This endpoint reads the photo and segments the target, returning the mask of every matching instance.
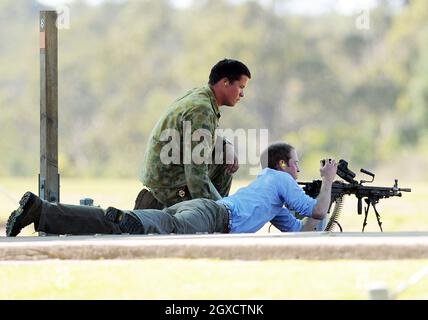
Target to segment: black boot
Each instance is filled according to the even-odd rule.
[[[20,206],[16,210],[12,212],[8,219],[6,227],[6,235],[12,237],[18,235],[23,228],[33,223],[37,226],[40,219],[42,207],[42,201],[39,197],[34,194],[30,192],[26,192],[23,196],[19,202]]]
[[[123,233],[136,234],[140,234],[142,225],[139,219],[130,212],[120,210],[113,207],[108,207],[105,213],[105,217],[110,221],[115,223],[119,225],[119,227]]]

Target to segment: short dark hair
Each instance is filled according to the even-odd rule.
[[[281,142],[275,142],[270,144],[267,149],[262,152],[260,159],[261,165],[263,169],[267,167],[273,169],[277,169],[277,166],[280,160],[284,160],[288,164],[291,157],[290,153],[295,148],[287,143]]]
[[[223,59],[214,65],[211,70],[209,77],[209,84],[214,85],[223,78],[227,77],[230,82],[237,81],[235,80],[240,80],[241,76],[244,75],[251,79],[251,74],[247,66],[241,62],[236,60],[230,59]]]

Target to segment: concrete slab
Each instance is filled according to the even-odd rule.
[[[111,235],[77,236],[19,237],[14,238],[0,237],[0,260],[23,260],[68,259],[82,260],[91,259],[133,259],[156,258],[206,258],[256,260],[277,259],[304,259],[313,260],[348,259],[428,259],[428,232],[364,233],[306,232],[301,233],[249,234],[173,235]]]

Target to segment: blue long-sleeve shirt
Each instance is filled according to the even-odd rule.
[[[257,231],[270,221],[275,227],[284,232],[294,232],[301,231],[302,227],[302,221],[296,218],[289,210],[297,211],[301,216],[311,217],[313,209],[317,202],[316,200],[306,195],[291,175],[285,172],[274,170],[269,168],[265,168],[256,179],[249,185],[240,189],[232,195],[216,201],[225,205],[231,210],[231,220],[230,233],[248,233]]]

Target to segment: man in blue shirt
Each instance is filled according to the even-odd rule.
[[[326,161],[320,169],[322,181],[321,190],[316,200],[307,196],[296,182],[299,169],[297,152],[293,147],[285,143],[273,143],[261,154],[262,173],[247,186],[240,189],[234,194],[216,201],[208,199],[195,199],[182,202],[161,210],[152,209],[125,211],[110,207],[106,210],[95,207],[67,205],[47,202],[28,192],[21,199],[19,208],[12,213],[8,220],[6,230],[7,236],[15,236],[26,226],[34,222],[35,230],[55,234],[119,234],[123,233],[136,234],[187,234],[220,232],[225,233],[249,233],[259,231],[268,221],[284,232],[310,231],[315,229],[321,219],[325,218],[330,204],[331,188],[337,169],[336,160]],[[298,213],[306,218],[299,221],[290,210]]]

